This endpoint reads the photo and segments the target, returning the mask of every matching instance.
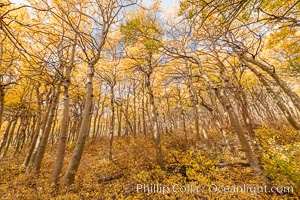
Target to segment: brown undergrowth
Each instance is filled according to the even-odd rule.
[[[114,142],[113,160],[109,161],[107,157],[108,140],[100,137],[96,142],[87,141],[84,153],[76,178],[76,182],[69,188],[54,187],[51,183],[51,175],[54,164],[56,145],[48,146],[41,171],[39,176],[25,174],[22,163],[26,150],[15,156],[10,155],[0,163],[0,191],[1,199],[26,199],[30,200],[39,199],[296,199],[299,194],[299,163],[299,136],[289,128],[278,130],[267,127],[261,127],[256,133],[263,150],[263,156],[261,160],[265,172],[276,186],[292,186],[294,191],[287,194],[268,194],[263,192],[245,191],[234,192],[231,188],[239,186],[253,187],[265,185],[252,171],[250,167],[233,163],[247,163],[236,141],[234,134],[229,134],[229,143],[235,147],[235,158],[219,139],[217,140],[218,135],[213,133],[209,134],[212,140],[213,149],[206,149],[204,145],[195,145],[193,137],[189,134],[187,143],[185,137],[180,131],[163,136],[163,149],[166,169],[162,170],[156,165],[153,144],[141,136],[136,138],[126,137],[120,139],[116,138]],[[68,144],[67,153],[65,160],[64,171],[71,154],[74,144]],[[226,186],[230,187],[230,191],[223,191]]]

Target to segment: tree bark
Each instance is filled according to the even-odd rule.
[[[142,124],[143,134],[146,141],[147,136],[146,127],[146,123],[145,108],[145,79],[144,77],[142,88],[142,109],[141,107],[142,111],[142,122],[143,122]]]
[[[4,86],[0,85],[0,128],[1,130],[3,116],[4,108],[4,99],[5,95]]]
[[[122,111],[121,113],[122,107],[122,102],[118,107],[117,111],[118,119],[118,137],[121,137],[122,135]]]
[[[218,86],[216,86],[213,82],[206,74],[203,70],[201,64],[201,62],[197,59],[199,58],[195,58],[198,64],[198,68],[200,73],[202,76],[207,82],[212,89],[214,89],[216,96],[219,100],[224,108],[227,112],[229,116],[231,125],[232,127],[235,131],[239,139],[241,145],[244,151],[252,169],[261,179],[267,183],[267,184],[269,188],[271,184],[269,180],[265,175],[255,156],[252,151],[250,146],[244,134],[238,118],[228,98],[224,92],[219,90]]]
[[[152,88],[150,80],[150,77],[151,73],[146,75],[146,85],[148,92],[150,104],[151,115],[151,119],[153,131],[153,136],[155,145],[156,155],[157,162],[162,169],[164,169],[164,164],[162,151],[161,146],[160,134],[158,128],[158,117],[157,110],[155,106],[155,102]]]
[[[43,132],[42,138],[38,148],[37,154],[35,159],[31,170],[29,171],[33,171],[35,173],[39,173],[44,155],[50,133],[52,126],[53,121],[54,119],[55,113],[58,103],[60,91],[61,85],[60,87],[60,83],[54,90],[54,94],[49,113],[49,117],[47,121],[47,124],[44,131]]]
[[[244,62],[251,71],[256,75],[266,88],[268,92],[270,92],[273,97],[275,100],[277,105],[283,113],[286,118],[291,125],[298,131],[300,130],[300,123],[297,122],[292,115],[289,110],[287,106],[285,105],[280,97],[280,94],[278,93],[276,94],[275,92],[265,79],[261,73],[260,73],[253,67],[246,62]]]
[[[240,55],[240,56],[242,59],[243,60],[251,63],[259,67],[264,71],[268,73],[275,81],[286,94],[287,95],[288,95],[296,108],[300,111],[300,97],[288,87],[288,86],[275,72],[275,70],[271,69],[266,65],[252,58],[248,57],[244,55]]]
[[[100,54],[97,58],[95,58],[89,62],[88,69],[87,81],[86,92],[86,96],[85,107],[83,113],[82,120],[78,137],[76,144],[71,160],[65,173],[63,182],[64,186],[68,186],[74,183],[75,179],[75,175],[78,169],[82,155],[87,136],[88,136],[89,126],[91,115],[93,99],[93,84],[94,70],[94,66],[100,58]]]
[[[135,138],[137,134],[137,130],[136,117],[136,84],[134,80],[133,85],[133,134]]]
[[[229,116],[231,125],[232,127],[235,131],[239,139],[241,145],[244,151],[252,169],[259,177],[268,184],[270,184],[269,180],[265,175],[254,154],[252,151],[250,146],[243,132],[242,126],[241,126],[238,118],[234,110],[230,101],[224,91],[225,90],[221,90],[221,92],[217,87],[215,90],[217,97],[220,101],[222,105],[223,105]]]
[[[12,118],[10,121],[9,119],[5,132],[4,130],[4,134],[2,138],[2,142],[0,146],[0,154],[1,154],[3,147],[6,145],[9,134],[13,120]]]
[[[18,115],[15,120],[9,133],[8,140],[2,153],[0,157],[0,159],[6,156],[7,153],[10,146],[11,142],[13,138],[14,133],[18,120]]]
[[[110,90],[111,88],[111,97],[110,101],[111,105],[111,113],[112,111],[110,123],[109,142],[109,151],[108,158],[111,162],[112,158],[113,141],[113,140],[115,124],[115,108],[114,104],[115,100],[113,99],[115,99],[114,90],[115,83],[112,83]]]
[[[55,165],[52,177],[52,180],[55,185],[57,185],[61,171],[63,166],[63,162],[65,154],[66,144],[67,140],[69,123],[70,117],[70,103],[69,92],[69,88],[71,81],[71,71],[74,66],[75,53],[77,41],[77,33],[75,36],[74,43],[72,47],[70,62],[65,68],[64,92],[64,99],[63,97],[64,102],[64,106],[63,115],[61,123],[60,137],[59,141],[59,145],[56,158]]]

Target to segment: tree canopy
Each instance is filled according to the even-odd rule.
[[[300,2],[296,0],[182,0],[172,7],[163,8],[161,1],[145,2],[134,0],[69,0],[63,1],[29,0],[20,5],[7,0],[0,4],[0,173],[2,178],[0,194],[5,199],[168,199],[206,199],[297,198],[300,194],[299,148],[300,140]],[[266,186],[263,192],[245,192],[230,191],[241,185],[254,186]],[[211,192],[212,187],[216,187],[218,192]]]

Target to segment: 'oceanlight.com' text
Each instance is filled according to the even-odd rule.
[[[171,185],[149,184],[137,184],[135,189],[137,193],[159,193],[163,194],[172,193],[200,193],[204,192],[215,193],[240,193],[244,192],[249,193],[293,193],[294,191],[293,187],[291,186],[280,186],[268,188],[266,185],[262,186],[263,185],[247,185],[245,184],[237,186],[221,186],[214,184],[205,187],[203,186],[199,186],[195,184],[189,184],[183,185],[175,184]]]

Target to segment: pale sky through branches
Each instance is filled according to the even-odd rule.
[[[175,16],[177,16],[178,8],[179,8],[179,4],[180,0],[161,0],[161,17],[164,18],[171,18]],[[153,0],[141,0],[138,2],[140,2],[147,7],[151,6],[151,5],[153,2]],[[11,3],[20,4],[26,4],[27,2],[27,0],[10,0]]]
[[[177,6],[179,4],[179,0],[162,0],[162,4],[161,5],[163,9],[163,11],[169,11],[167,10],[172,9],[172,7]],[[13,3],[20,4],[26,2],[26,0],[9,0]],[[143,0],[143,4],[144,3],[147,5],[151,4],[152,1],[147,0]]]

